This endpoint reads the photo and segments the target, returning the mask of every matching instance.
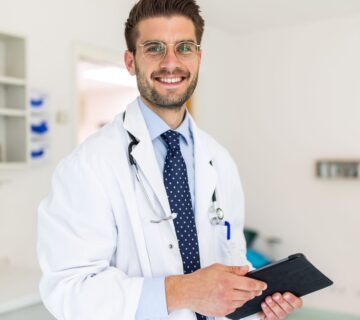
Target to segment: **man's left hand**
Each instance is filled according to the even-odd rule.
[[[301,308],[303,303],[301,298],[299,298],[288,292],[284,293],[285,294],[276,293],[271,296],[268,296],[265,300],[261,305],[263,311],[258,314],[262,320],[280,320],[285,318],[291,313],[295,310]]]

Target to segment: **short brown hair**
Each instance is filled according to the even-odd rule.
[[[189,18],[194,24],[197,43],[201,43],[202,36],[204,29],[204,21],[200,14],[200,7],[196,4],[195,0],[140,0],[133,7],[125,24],[125,37],[128,50],[134,52],[136,48],[136,41],[138,34],[137,26],[139,22],[147,18],[166,16],[166,17],[173,16],[183,16]]]

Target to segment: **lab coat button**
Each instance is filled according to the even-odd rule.
[[[173,244],[169,244],[169,249],[173,249],[174,245],[173,247]]]

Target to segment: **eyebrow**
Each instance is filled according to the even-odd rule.
[[[161,40],[155,39],[151,39],[153,40],[148,40],[143,42],[143,44],[154,42],[160,42],[165,44],[169,44],[166,42]],[[191,42],[197,44],[196,40],[190,39],[184,39],[182,40],[176,41],[175,44],[177,43],[184,42]]]

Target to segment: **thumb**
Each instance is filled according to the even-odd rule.
[[[230,272],[235,274],[239,276],[245,276],[249,271],[249,266],[247,265],[243,265],[245,266],[229,266],[229,270]]]

